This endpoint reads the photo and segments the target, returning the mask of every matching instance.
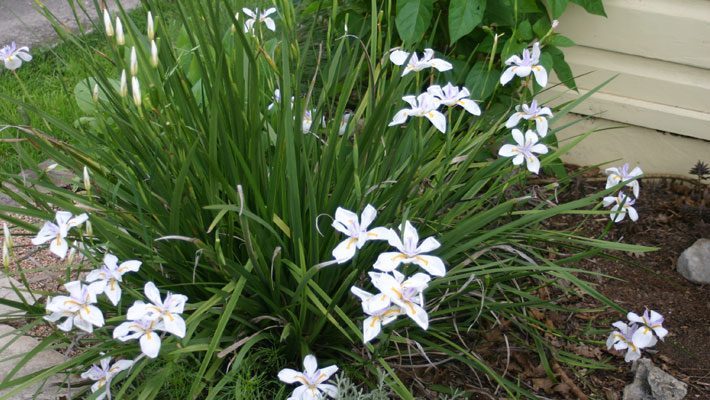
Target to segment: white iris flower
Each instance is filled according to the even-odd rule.
[[[429,318],[427,313],[424,309],[424,303],[423,292],[428,286],[431,277],[423,273],[418,273],[405,280],[405,276],[397,271],[392,271],[392,275],[385,273],[370,272],[369,274],[374,286],[389,298],[392,303],[400,307],[402,311],[422,328],[427,331],[429,322]]]
[[[541,165],[540,161],[535,154],[547,154],[548,148],[543,144],[538,143],[538,136],[533,131],[529,130],[523,135],[521,131],[517,129],[512,129],[512,135],[517,145],[506,144],[501,147],[498,154],[504,157],[513,157],[513,165],[520,165],[525,162],[528,170],[533,173],[538,174]]]
[[[96,296],[104,290],[104,282],[97,282],[87,285],[83,284],[79,281],[73,281],[65,284],[64,287],[69,292],[69,296],[63,295],[49,298],[45,309],[51,314],[44,317],[45,321],[56,322],[63,317],[67,319],[56,326],[61,330],[67,332],[71,330],[74,325],[78,328],[92,334],[94,326],[99,327],[104,326],[104,318],[100,309],[93,305],[97,302]]]
[[[274,13],[278,10],[273,7],[261,12],[258,7],[253,10],[244,7],[241,11],[249,17],[245,22],[244,27],[245,32],[253,32],[254,28],[254,25],[257,21],[265,24],[268,29],[274,32],[276,29],[274,20],[269,16]]]
[[[438,257],[426,254],[442,246],[434,237],[429,237],[425,239],[419,245],[419,238],[417,230],[409,221],[405,221],[403,230],[400,226],[403,236],[401,239],[394,230],[390,230],[388,240],[390,245],[396,248],[398,252],[385,252],[380,254],[373,267],[378,270],[388,272],[394,271],[401,264],[414,264],[419,266],[432,276],[444,276],[446,272],[446,268],[442,259]]]
[[[81,374],[81,378],[96,381],[91,387],[92,394],[104,388],[104,391],[96,397],[96,400],[102,400],[110,395],[110,384],[112,379],[119,373],[132,367],[135,361],[129,360],[118,360],[112,365],[110,364],[112,357],[105,357],[100,360],[100,365],[94,365],[87,371]]]
[[[453,86],[450,82],[442,88],[440,85],[433,85],[428,88],[427,92],[440,100],[441,104],[449,107],[460,106],[473,115],[480,116],[481,112],[480,108],[473,100],[469,99],[470,93],[466,87],[461,89],[457,86]]]
[[[302,385],[295,389],[287,400],[320,400],[324,398],[323,394],[333,398],[337,398],[338,392],[336,386],[324,383],[334,374],[338,371],[338,367],[334,365],[320,369],[318,367],[316,358],[312,355],[307,355],[304,360],[304,372],[299,372],[288,368],[281,370],[278,374],[278,378],[282,381],[288,384],[300,383]]]
[[[343,241],[332,251],[332,255],[339,264],[346,262],[352,258],[355,254],[357,249],[361,249],[368,240],[388,240],[390,232],[388,228],[379,227],[369,230],[368,227],[374,220],[377,214],[376,210],[373,206],[368,204],[363,211],[359,219],[355,213],[340,207],[336,208],[335,219],[332,224],[332,227],[349,237]]]
[[[158,320],[139,319],[125,322],[116,327],[113,332],[113,337],[123,342],[131,340],[138,339],[140,344],[141,350],[143,354],[150,358],[156,358],[159,353],[161,345],[161,339],[157,331],[164,331],[165,329],[163,322]]]
[[[122,276],[128,272],[137,272],[142,264],[140,261],[134,260],[125,261],[118,266],[118,258],[111,254],[106,254],[103,260],[103,264],[101,268],[89,272],[86,277],[86,282],[103,282],[105,286],[104,292],[113,305],[117,305],[121,296],[122,290],[119,284],[122,282]]]
[[[643,347],[653,347],[657,342],[657,338],[663,340],[669,331],[662,326],[664,319],[662,315],[655,311],[646,309],[642,315],[639,315],[633,312],[629,312],[627,315],[628,320],[633,323],[639,324],[639,329],[634,333],[634,337],[633,339]]]
[[[540,107],[535,99],[529,105],[523,104],[516,107],[516,112],[512,114],[505,124],[506,128],[512,128],[518,125],[519,121],[522,119],[535,121],[537,133],[542,137],[546,137],[548,130],[548,125],[547,116],[552,117],[553,115],[549,107]]]
[[[185,337],[186,325],[184,320],[181,316],[184,310],[184,306],[188,299],[184,295],[168,293],[164,301],[161,299],[159,291],[153,282],[149,282],[145,284],[144,291],[145,295],[151,302],[149,305],[141,301],[137,301],[127,310],[127,319],[132,320],[161,320],[164,324],[163,330],[173,334],[181,338]]]
[[[637,178],[638,178],[644,173],[638,166],[629,171],[630,165],[627,163],[618,168],[614,167],[605,169],[605,174],[607,175],[606,190],[622,182],[628,181],[633,179],[634,180],[626,184],[627,187],[631,187],[635,198],[639,197],[640,186]]]
[[[70,212],[62,211],[58,211],[55,216],[56,224],[49,221],[45,222],[44,226],[40,230],[35,238],[32,239],[32,245],[40,245],[50,241],[50,251],[56,255],[61,259],[64,259],[68,250],[68,244],[65,239],[70,228],[78,226],[88,220],[88,214],[83,214],[73,217]]]
[[[402,97],[404,101],[410,104],[411,108],[398,111],[388,126],[393,126],[405,123],[409,117],[426,117],[441,133],[446,133],[446,117],[436,109],[442,104],[440,100],[430,94],[425,92],[416,97],[411,95]]]
[[[608,338],[606,343],[608,349],[614,348],[616,350],[627,350],[625,357],[625,362],[630,362],[639,359],[641,356],[641,349],[642,347],[639,342],[633,339],[638,328],[635,326],[630,326],[620,320],[611,325],[618,329],[612,332]]]
[[[615,196],[603,197],[603,203],[604,207],[612,206],[610,210],[610,218],[617,223],[623,221],[628,212],[629,218],[633,221],[637,221],[639,217],[637,210],[632,206],[635,204],[635,200],[623,193],[620,193]]]
[[[363,339],[364,343],[368,343],[380,334],[382,327],[394,321],[400,315],[404,314],[401,308],[397,305],[392,304],[388,296],[382,293],[375,295],[354,286],[353,286],[350,291],[360,298],[362,303],[362,309],[368,316],[363,322]]]
[[[426,48],[422,57],[420,60],[416,52],[410,53],[397,49],[391,50],[389,58],[391,62],[398,66],[402,66],[407,63],[401,75],[404,76],[411,72],[416,72],[430,68],[434,68],[442,72],[450,70],[453,68],[452,64],[442,59],[434,58],[434,50],[430,48]]]
[[[514,76],[522,77],[526,77],[533,73],[536,81],[541,87],[545,87],[547,83],[548,77],[546,69],[540,64],[540,55],[541,55],[539,42],[535,42],[531,51],[527,49],[523,49],[522,58],[515,55],[512,56],[505,61],[505,63],[508,67],[501,76],[500,82],[503,86],[513,79]]]
[[[21,67],[22,63],[31,61],[32,57],[29,53],[29,48],[25,46],[18,48],[15,42],[10,43],[12,44],[0,48],[0,60],[2,60],[6,69],[13,71]]]

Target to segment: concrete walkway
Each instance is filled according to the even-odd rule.
[[[0,0],[0,47],[15,41],[18,46],[41,47],[51,47],[56,39],[56,34],[53,28],[42,14],[38,12],[38,7],[35,0]],[[69,5],[69,0],[40,0],[44,5],[53,13],[60,22],[73,29],[77,27],[72,9]],[[140,4],[140,0],[115,0],[127,9],[134,8]],[[78,0],[84,5],[91,16],[97,15],[92,0]],[[88,18],[79,11],[83,26],[87,24]],[[111,9],[116,9],[114,1],[109,0],[105,3],[111,3]]]

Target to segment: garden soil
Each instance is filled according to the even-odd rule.
[[[688,385],[687,400],[710,400],[710,285],[703,286],[689,282],[675,270],[679,255],[699,238],[710,238],[710,187],[684,178],[659,176],[642,180],[640,197],[636,204],[640,217],[636,223],[627,219],[613,226],[605,240],[655,247],[658,251],[643,253],[614,252],[586,259],[575,267],[599,274],[582,276],[595,284],[595,288],[625,309],[641,313],[645,307],[661,312],[665,318],[664,325],[670,332],[666,339],[644,354],[657,366]],[[632,382],[631,364],[624,362],[623,353],[607,351],[605,341],[612,329],[611,323],[626,319],[625,315],[604,307],[589,297],[567,297],[558,292],[537,293],[543,298],[552,299],[565,306],[590,310],[584,313],[570,313],[530,310],[534,317],[570,336],[596,342],[573,344],[549,338],[560,350],[608,364],[608,369],[572,368],[552,361],[550,367],[555,379],[548,375],[537,355],[514,344],[506,321],[488,331],[483,339],[472,336],[473,351],[507,377],[543,399],[583,399],[622,400],[624,387]],[[459,387],[473,393],[472,399],[505,399],[505,392],[483,375],[462,367],[439,365],[436,370],[423,368],[399,370],[423,399],[441,398],[434,392],[443,387]],[[547,229],[575,230],[577,234],[598,238],[610,221],[608,216],[588,217],[568,215],[547,221]],[[604,188],[605,178],[596,173],[586,173],[576,179],[570,190],[559,198],[560,202],[574,200]],[[540,178],[539,187],[552,181]],[[529,182],[532,188],[537,182]]]

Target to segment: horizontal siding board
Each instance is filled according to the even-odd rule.
[[[562,16],[559,31],[584,46],[703,68],[710,68],[710,1],[706,0],[607,0],[604,2],[608,18],[590,16],[581,7],[571,4],[567,12]]]
[[[566,50],[566,58],[577,78],[578,86],[585,89],[591,89],[612,77],[617,76],[601,90],[605,93],[644,100],[650,102],[702,112],[710,112],[710,70],[623,54],[581,46],[577,46]]]
[[[675,135],[637,126],[626,126],[619,128],[619,123],[597,118],[591,118],[568,114],[555,124],[559,126],[575,123],[557,134],[562,146],[567,140],[590,131],[597,130],[562,157],[565,162],[581,165],[595,165],[609,163],[605,166],[617,166],[625,162],[635,165],[640,165],[646,174],[673,174],[691,176],[687,173],[697,160],[707,160],[710,153],[710,142]]]
[[[573,111],[580,114],[596,116],[605,119],[677,134],[710,141],[710,113],[697,111],[606,93],[598,92],[584,102],[576,107]],[[540,95],[540,99],[551,105],[556,105],[573,100],[579,96],[585,94],[587,90],[581,89],[579,94],[565,89],[560,86],[555,86]]]

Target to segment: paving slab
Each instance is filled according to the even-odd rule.
[[[17,293],[12,287],[19,289],[24,298],[25,301],[31,304],[35,304],[31,295],[24,290],[24,286],[13,278],[8,277],[1,273],[0,274],[0,298],[20,302],[21,300]],[[3,304],[0,304],[0,318],[14,318],[23,316],[25,312]],[[0,356],[3,354],[1,351]]]
[[[53,27],[39,11],[36,0],[0,0],[0,47],[15,41],[19,46],[40,47],[50,47],[56,42],[56,34]],[[40,0],[48,8],[61,23],[71,29],[77,29],[75,16],[68,0]],[[111,9],[116,9],[116,3],[120,3],[123,8],[128,9],[135,8],[140,4],[140,0],[122,0],[112,1],[106,1]],[[89,15],[93,18],[97,15],[93,0],[75,0],[75,2],[84,5]],[[89,18],[79,10],[81,22],[84,27],[89,22]]]
[[[36,347],[39,343],[36,339],[18,334],[13,327],[6,325],[0,325],[0,382],[4,380],[10,371],[14,368],[24,355]],[[61,398],[68,398],[67,389],[59,388],[64,380],[60,375],[49,379],[43,384],[39,384],[26,388],[21,392],[12,395],[11,399],[16,400],[55,400]],[[18,371],[12,378],[18,378],[59,364],[66,361],[66,357],[55,350],[44,350],[38,354]],[[0,398],[6,395],[10,391],[0,391]]]

